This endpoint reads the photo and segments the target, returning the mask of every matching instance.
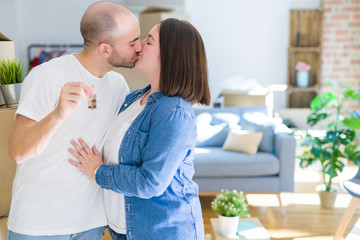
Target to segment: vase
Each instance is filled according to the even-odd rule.
[[[237,230],[239,221],[239,216],[231,217],[227,217],[219,215],[219,231],[221,235],[228,237],[235,237],[236,235]]]
[[[16,83],[14,84],[0,85],[0,88],[7,108],[16,108],[18,105],[19,100],[20,96],[21,88],[21,83]]]
[[[301,71],[297,71],[297,86],[303,88],[304,88],[308,87],[309,83],[309,72],[305,70],[299,70]]]
[[[331,188],[335,191],[331,192],[326,192],[325,190],[325,186],[323,183],[322,185],[318,185],[316,188],[317,193],[318,192],[322,208],[330,209],[334,208],[335,202],[337,196],[338,190],[338,188],[334,186],[331,186]]]

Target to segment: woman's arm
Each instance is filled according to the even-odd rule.
[[[168,112],[158,119],[152,126],[149,133],[144,133],[148,139],[146,144],[143,149],[143,157],[141,166],[136,166],[120,164],[113,166],[102,165],[98,167],[101,163],[101,157],[97,157],[91,152],[89,147],[82,141],[80,141],[81,147],[72,141],[72,143],[78,152],[69,150],[79,162],[78,163],[70,159],[69,162],[92,178],[94,171],[97,166],[96,180],[98,184],[104,188],[129,196],[135,196],[141,198],[149,198],[161,195],[168,187],[180,165],[189,154],[194,144],[196,136],[196,131],[194,122],[190,113],[187,112],[182,109],[177,109],[174,111]]]
[[[148,140],[143,150],[142,166],[121,165],[111,166],[102,166],[97,170],[96,180],[98,184],[105,188],[130,196],[134,196],[142,198],[149,198],[161,195],[168,187],[180,165],[189,154],[194,144],[196,136],[196,131],[194,121],[190,113],[179,108],[174,111],[168,112],[160,118],[152,125],[148,135]]]

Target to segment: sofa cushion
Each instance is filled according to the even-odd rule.
[[[208,146],[222,146],[224,142],[229,131],[229,129],[228,124],[222,121],[214,121],[213,118],[212,114],[208,113],[200,113],[196,118],[197,137],[196,141],[196,145],[197,147]]]
[[[254,113],[252,114],[245,114],[242,121],[242,125],[241,126],[243,130],[246,130],[252,132],[262,132],[263,136],[259,146],[259,151],[273,153],[274,149],[275,126],[275,123],[273,122],[263,114],[261,113]]]
[[[242,130],[230,130],[230,131],[222,148],[225,150],[242,152],[253,155],[254,154],[258,151],[258,148],[263,134],[262,132],[254,133]]]
[[[194,108],[194,112],[196,117],[197,136],[196,147],[214,147],[212,146],[222,147],[225,141],[227,136],[230,129],[239,129],[242,121],[242,116],[246,113],[262,113],[266,114],[267,110],[266,106],[254,106],[250,107],[236,107],[214,108]]]
[[[239,152],[227,151],[217,147],[206,147],[202,148],[195,148],[196,156],[194,160],[194,165],[197,178],[198,177],[231,177],[262,176],[277,175],[280,170],[279,160],[273,154],[264,152],[259,152],[255,155],[251,155]]]

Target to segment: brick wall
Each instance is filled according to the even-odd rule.
[[[323,22],[322,33],[321,80],[322,84],[321,91],[326,91],[330,90],[326,86],[325,81],[328,77],[340,83],[352,85],[355,89],[360,90],[360,0],[323,0]],[[360,108],[352,103],[349,107],[354,108]]]

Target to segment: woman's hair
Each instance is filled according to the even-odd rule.
[[[169,96],[176,96],[181,97],[193,104],[198,103],[208,105],[210,104],[210,94],[208,82],[207,62],[205,48],[201,36],[195,27],[186,21],[181,21],[177,19],[170,18],[161,22],[159,28],[161,68],[159,90]]]

